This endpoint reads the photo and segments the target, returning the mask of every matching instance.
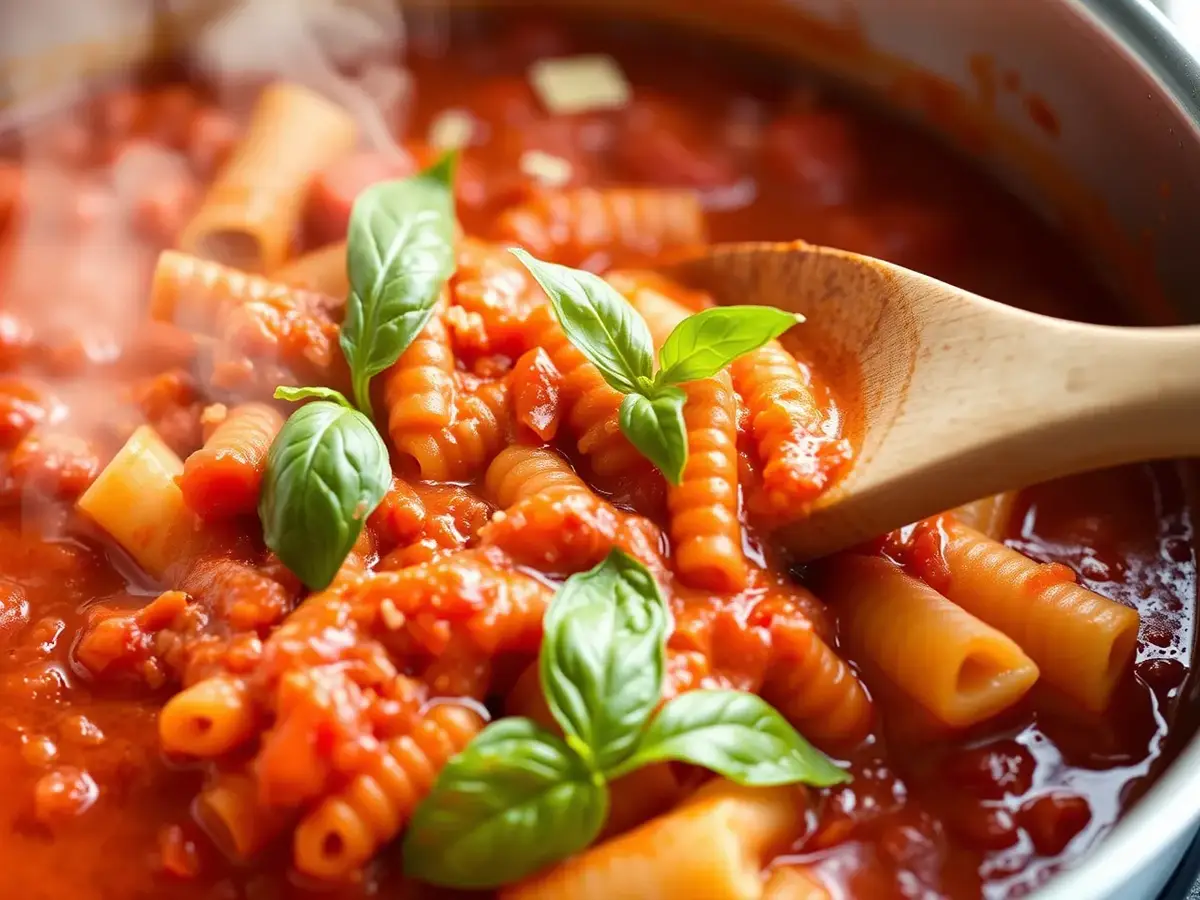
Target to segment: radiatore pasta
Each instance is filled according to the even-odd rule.
[[[438,770],[450,756],[462,749],[479,728],[479,716],[472,710],[450,704],[434,705],[409,734],[384,744],[373,762],[340,793],[327,799],[301,822],[296,831],[294,853],[297,868],[305,874],[323,878],[345,876],[368,861],[375,851],[399,831],[417,803],[429,789]]]
[[[273,407],[259,403],[250,403],[234,407],[217,426],[202,448],[189,456],[185,463],[179,483],[187,505],[204,519],[216,519],[252,513],[257,505],[262,477],[271,443],[283,425],[283,416]]]
[[[545,192],[535,200],[507,211],[497,223],[497,238],[524,246],[536,256],[574,266],[602,261],[612,265],[638,265],[666,253],[679,253],[705,243],[705,226],[698,196],[688,191],[580,188],[558,192]]]
[[[768,510],[783,514],[809,504],[830,485],[830,478],[839,471],[846,458],[847,448],[843,440],[822,433],[822,416],[796,359],[775,341],[734,361],[730,368],[735,387],[744,400],[751,434],[759,453],[764,500]]]

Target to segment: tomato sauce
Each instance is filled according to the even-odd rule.
[[[220,105],[208,85],[177,80],[101,92],[23,134],[24,156],[0,164],[0,500],[0,826],[0,895],[37,900],[127,900],[168,896],[188,900],[447,895],[401,881],[396,850],[387,849],[359,883],[335,888],[304,883],[289,872],[282,850],[246,867],[225,859],[188,808],[202,781],[201,768],[163,758],[155,718],[170,690],[153,670],[102,678],[79,659],[79,636],[98,615],[143,607],[160,591],[121,551],[73,512],[73,499],[136,424],[149,420],[173,447],[197,446],[205,385],[186,369],[193,348],[144,324],[146,288],[156,252],[170,244],[240,130],[241,107]],[[401,61],[413,78],[412,110],[392,123],[400,140],[418,145],[445,109],[465,110],[475,122],[458,183],[459,216],[468,233],[486,233],[501,208],[531,189],[518,161],[532,149],[566,160],[572,184],[684,186],[701,192],[713,241],[800,238],[885,258],[999,300],[1094,322],[1120,318],[1095,277],[1074,259],[1065,243],[977,170],[926,136],[785,64],[670,32],[613,23],[567,23],[520,17],[449,20],[449,44],[416,29]],[[898,699],[883,697],[882,727],[851,756],[853,784],[821,794],[802,837],[781,861],[802,861],[850,897],[1005,897],[1025,894],[1094,847],[1169,760],[1188,733],[1196,570],[1187,470],[1160,463],[1083,476],[1023,491],[1007,537],[1009,545],[1044,563],[1046,579],[1068,578],[1138,610],[1143,620],[1136,665],[1105,715],[1084,714],[1040,684],[1019,706],[965,734],[949,735]],[[553,118],[541,109],[524,75],[536,58],[583,52],[611,53],[634,86],[631,103],[616,111]],[[750,628],[729,625],[699,596],[685,599],[675,644],[710,641],[721,628],[728,684],[755,683],[764,658]],[[300,248],[341,233],[356,183],[331,176]],[[559,388],[533,355],[519,402],[528,429],[553,429],[546,405]],[[737,615],[769,617],[770,585],[758,585]],[[746,533],[750,559],[778,561],[768,535]],[[938,564],[936,527],[914,541],[927,569]],[[50,446],[23,443],[36,425]]]

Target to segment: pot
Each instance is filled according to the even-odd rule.
[[[908,114],[979,160],[1023,198],[1071,235],[1131,307],[1131,316],[1146,321],[1200,320],[1200,257],[1195,250],[1200,216],[1200,61],[1189,55],[1160,12],[1146,0],[1011,0],[1007,3],[958,0],[658,0],[558,0],[561,6],[602,6],[611,14],[680,20],[797,56]],[[112,0],[88,5],[72,0],[43,0],[36,9],[15,2],[0,10],[0,126],[70,96],[81,77],[109,72],[169,48],[225,4],[194,0]],[[1055,878],[1036,894],[1042,900],[1149,900],[1160,894],[1200,824],[1200,737],[1194,737],[1164,774],[1085,862]],[[390,0],[330,0],[324,5],[338,16],[351,4],[377,17]],[[438,14],[428,3],[413,3],[415,16]]]

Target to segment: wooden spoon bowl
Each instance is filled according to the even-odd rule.
[[[1078,472],[1132,462],[1200,454],[1200,327],[1130,328],[1080,324],[1031,313],[994,302],[901,267],[848,252],[798,242],[721,245],[672,266],[671,275],[710,292],[720,301],[765,304],[804,314],[826,346],[817,357],[857,360],[862,396],[848,398],[862,414],[858,455],[847,475],[779,535],[802,559],[815,558],[977,498]]]

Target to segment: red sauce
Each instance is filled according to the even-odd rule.
[[[1058,137],[1061,131],[1061,125],[1058,114],[1051,108],[1046,100],[1039,95],[1031,93],[1025,97],[1025,109],[1031,120],[1044,132],[1051,137]]]
[[[200,768],[164,759],[156,739],[156,717],[167,692],[154,665],[155,635],[178,610],[157,588],[122,552],[73,513],[72,500],[136,424],[149,419],[172,446],[198,444],[201,384],[162,371],[189,364],[190,346],[143,329],[146,283],[156,251],[169,244],[238,132],[241,106],[220,107],[204,86],[110,92],[42,124],[31,134],[24,168],[0,163],[0,229],[8,222],[0,303],[0,498],[0,825],[0,894],[30,899],[171,897],[189,900],[331,896],[287,873],[287,852],[273,850],[251,867],[227,861],[188,809],[203,777]],[[771,62],[652,31],[607,25],[570,28],[522,19],[451,28],[450,56],[433,30],[414,28],[406,63],[415,81],[415,105],[400,136],[419,142],[436,114],[448,108],[466,109],[483,124],[465,158],[458,204],[467,231],[485,233],[500,209],[530,189],[516,162],[530,148],[563,157],[581,184],[685,184],[703,193],[713,240],[805,238],[891,259],[1000,300],[1091,320],[1114,318],[1096,281],[1041,224],[977,171],[926,138]],[[804,861],[849,897],[1000,897],[1029,890],[1092,848],[1167,762],[1185,732],[1184,686],[1190,675],[1196,586],[1191,515],[1180,467],[1163,463],[1089,475],[1026,491],[1008,538],[1010,545],[1045,563],[1044,583],[1070,579],[1139,610],[1143,623],[1137,661],[1107,715],[1088,716],[1039,686],[1017,708],[963,735],[931,734],[902,703],[885,703],[880,727],[849,756],[854,784],[819,794],[806,833],[784,858]],[[771,635],[785,634],[795,607],[777,600],[787,579],[771,577],[721,605],[700,591],[673,596],[677,625],[671,644],[679,681],[754,688],[761,682]],[[556,120],[541,112],[522,75],[537,56],[598,50],[614,54],[635,87],[632,106],[613,112]],[[470,538],[492,510],[462,488],[422,488],[417,498],[394,496],[378,514],[378,532],[395,543],[423,516],[440,535],[431,546],[410,545],[379,565],[398,568]],[[883,549],[938,586],[942,535],[936,520],[909,530]],[[548,437],[557,382],[533,356],[521,413],[526,427]],[[388,849],[362,880],[332,897],[418,896],[423,889],[400,883],[396,851]],[[746,532],[746,553],[755,561],[778,562],[767,535]],[[87,624],[133,608],[140,613],[79,643]],[[1045,131],[1058,134],[1058,118],[1030,97],[1029,112]],[[324,216],[310,223],[312,244],[344,227]],[[995,72],[981,61],[975,69],[987,96],[995,96]],[[814,601],[803,619],[825,633],[832,627]],[[818,377],[816,390],[828,409],[841,410]],[[259,569],[296,589],[269,559]],[[24,444],[36,427],[52,444]],[[1015,75],[1002,74],[1004,90],[1017,90]]]

